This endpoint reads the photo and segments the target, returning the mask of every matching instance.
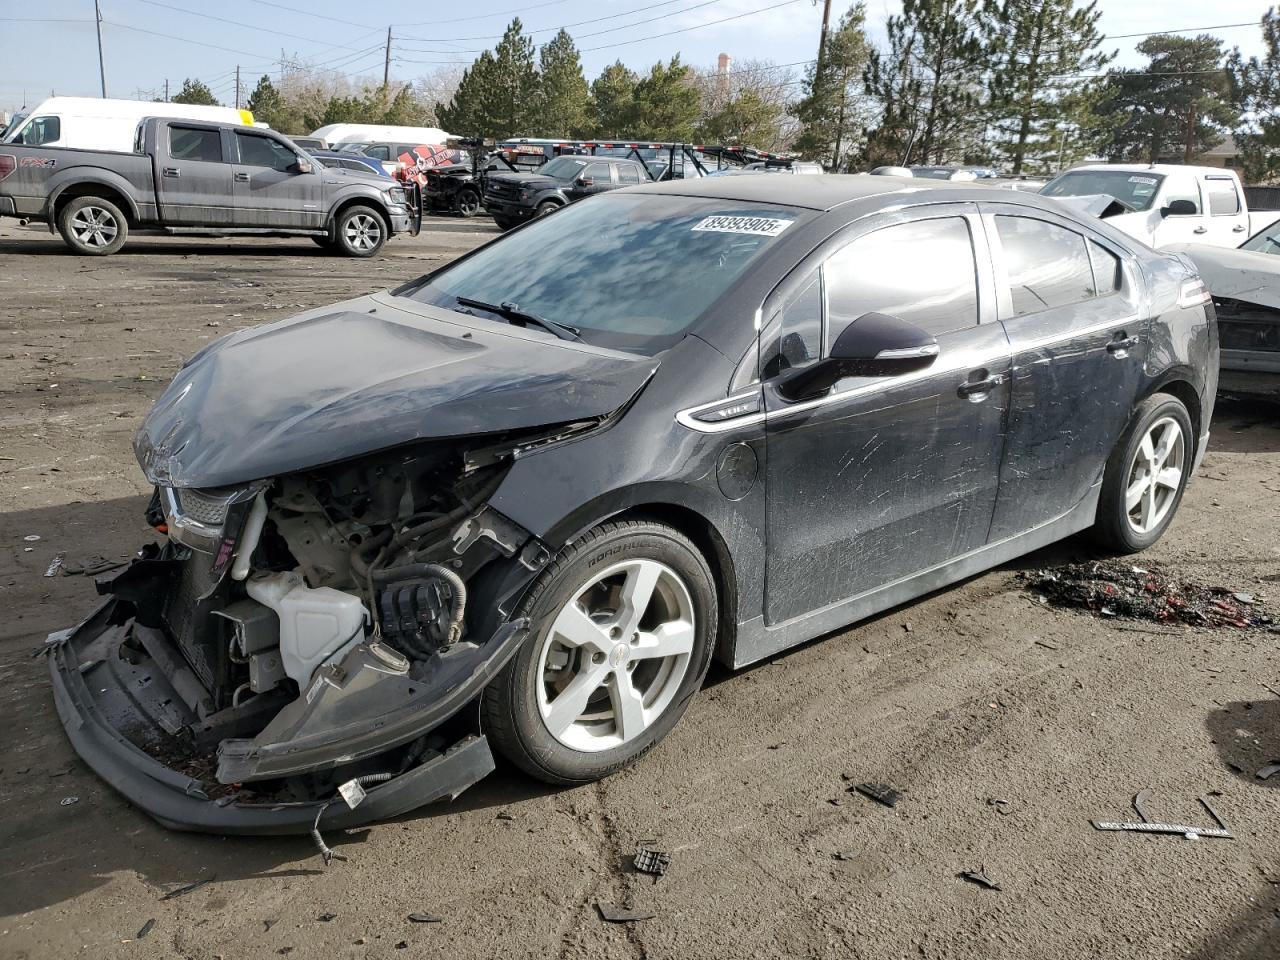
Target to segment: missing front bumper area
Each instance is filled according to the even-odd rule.
[[[454,797],[493,770],[494,763],[486,738],[464,711],[525,638],[526,621],[505,623],[478,652],[419,684],[401,706],[372,714],[336,699],[337,708],[326,716],[323,705],[291,714],[295,736],[280,741],[227,739],[219,750],[217,776],[209,760],[190,750],[193,719],[162,667],[148,654],[132,603],[113,596],[77,627],[51,638],[49,660],[57,710],[72,745],[91,768],[135,805],[169,828],[224,834],[306,834],[339,782],[351,776],[389,769],[395,776],[368,789],[366,799],[354,810],[341,803],[327,806],[319,820],[322,829],[342,828],[397,816],[434,801]]]

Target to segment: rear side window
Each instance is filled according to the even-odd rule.
[[[1096,291],[1098,296],[1105,296],[1121,289],[1122,279],[1120,258],[1090,239],[1088,243],[1089,256],[1092,263]]]
[[[975,255],[967,222],[961,217],[950,217],[909,222],[886,227],[858,238],[829,258],[824,266],[828,310],[827,349],[847,325],[866,313],[877,312],[898,317],[936,335],[976,325],[978,304]]]
[[[223,158],[221,135],[220,130],[177,126],[171,125],[169,129],[170,145],[170,155],[173,159],[197,161],[222,162]]]
[[[266,137],[236,132],[236,136],[241,164],[271,168],[280,171],[287,171],[298,161],[293,151],[276,141]]]
[[[1209,211],[1211,216],[1230,215],[1237,215],[1240,211],[1240,200],[1233,180],[1226,178],[1211,178],[1205,180],[1205,187],[1208,199]]]
[[[633,164],[618,164],[619,183],[636,184],[641,181],[638,170]]]
[[[368,147],[363,151],[365,155],[381,160],[386,161],[390,161],[390,151],[388,147],[384,145],[374,145]]]
[[[1046,221],[1020,216],[996,215],[995,220],[1004,255],[1014,317],[1085,301],[1096,295],[1092,268],[1084,236]]]

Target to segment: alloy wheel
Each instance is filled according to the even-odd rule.
[[[1178,421],[1171,417],[1161,417],[1147,429],[1130,465],[1125,494],[1125,509],[1130,526],[1137,534],[1146,534],[1160,525],[1168,514],[1178,495],[1186,465],[1186,442],[1184,432]]]
[[[349,219],[344,228],[345,238],[352,247],[359,250],[371,250],[377,247],[381,239],[381,226],[372,215],[358,214]]]
[[[689,668],[696,632],[694,609],[688,586],[672,568],[652,559],[632,559],[613,564],[581,586],[555,617],[541,645],[537,677],[537,705],[544,724],[554,738],[571,749],[590,752],[612,749],[635,740],[656,721],[673,701]]]
[[[76,239],[86,246],[93,247],[106,247],[114,241],[118,233],[119,229],[116,219],[112,213],[100,207],[86,206],[76,212],[71,221],[71,230]]]

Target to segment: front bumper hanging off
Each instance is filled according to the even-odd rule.
[[[132,627],[130,602],[112,597],[75,628],[50,636],[48,655],[57,711],[73,747],[90,767],[130,801],[168,828],[208,833],[260,835],[307,833],[322,810],[319,828],[344,828],[397,816],[437,800],[454,797],[495,769],[487,738],[480,732],[463,733],[453,742],[427,752],[417,764],[385,782],[368,788],[364,799],[354,810],[342,803],[327,804],[331,796],[296,802],[243,800],[236,787],[174,769],[133,742],[151,731],[177,725],[164,712],[172,694],[158,662],[134,654],[128,661],[119,655],[123,638]],[[507,622],[484,646],[489,656],[480,659],[468,677],[436,698],[429,709],[420,710],[416,726],[401,718],[373,725],[385,731],[387,749],[430,731],[474,699],[526,636],[527,620]],[[366,728],[352,741],[365,756],[377,738]]]

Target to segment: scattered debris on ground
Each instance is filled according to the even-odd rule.
[[[995,807],[997,812],[1001,815],[1008,815],[1012,813],[1012,804],[1010,800],[999,798],[989,798],[987,802],[988,806]]]
[[[633,861],[634,867],[637,871],[654,875],[659,877],[665,875],[670,864],[671,859],[669,853],[638,846]]]
[[[210,882],[214,878],[210,878],[202,879],[181,885],[165,893],[159,900],[165,901],[179,897],[191,892],[201,887]]]
[[[407,918],[410,922],[417,923],[439,923],[443,921],[442,917],[437,916],[427,913],[411,913]]]
[[[65,796],[60,802],[60,806],[69,806],[78,803],[80,799],[78,796]]]
[[[52,560],[44,573],[44,577],[49,578],[56,577],[62,568],[65,558],[65,553],[58,553]]]
[[[329,922],[336,918],[337,914],[330,912],[326,912],[317,917],[317,921],[322,922]]]
[[[139,940],[144,939],[154,927],[156,923],[156,918],[150,918],[146,922],[138,932],[134,939]]]
[[[872,783],[860,783],[854,785],[850,790],[855,791],[881,804],[891,808],[895,807],[901,796],[901,792],[886,784]]]
[[[958,876],[967,881],[984,887],[994,891],[1001,891],[1002,888],[1000,884],[988,876],[983,865],[979,870],[961,871]]]
[[[1274,761],[1259,769],[1254,776],[1258,779],[1266,780],[1280,772],[1280,761]]]
[[[1122,561],[1103,560],[1071,564],[1020,574],[1027,588],[1046,602],[1056,606],[1082,608],[1105,616],[1202,626],[1249,628],[1268,625],[1273,621],[1260,610],[1262,599],[1230,588],[1178,580],[1155,565],[1141,567]]]
[[[642,909],[632,908],[601,902],[597,902],[596,906],[602,919],[607,922],[621,923],[645,920],[654,918],[657,914]]]
[[[833,858],[839,861],[844,861],[846,862],[854,860],[858,855],[858,851],[852,850],[840,850],[833,853]]]
[[[505,821],[512,822],[516,820],[515,816],[507,812],[503,811],[496,814],[496,820]]]
[[[1140,822],[1124,821],[1119,822],[1107,821],[1090,821],[1096,829],[1102,831],[1126,831],[1182,835],[1192,840],[1204,837],[1235,839],[1225,823],[1214,808],[1207,795],[1201,796],[1197,799],[1218,825],[1217,827],[1201,827],[1153,821],[1145,810],[1145,805],[1153,791],[1149,787],[1136,794],[1133,800],[1133,806],[1139,817]]]

